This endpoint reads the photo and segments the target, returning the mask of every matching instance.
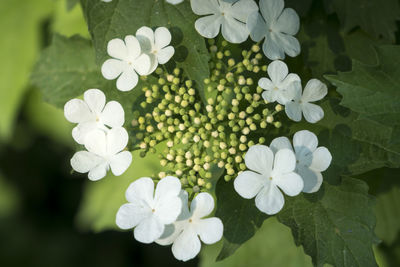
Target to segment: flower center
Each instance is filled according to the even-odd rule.
[[[191,219],[189,219],[189,223],[192,223],[194,221]]]
[[[155,209],[152,209],[152,213],[156,212],[155,211]]]
[[[275,91],[279,90],[278,87],[274,87],[274,90],[277,90]]]
[[[268,177],[270,178],[268,179],[272,181],[274,179],[272,177]]]

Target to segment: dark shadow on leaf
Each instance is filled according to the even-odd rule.
[[[182,46],[178,46],[176,49],[174,56],[175,61],[180,62],[184,62],[188,56],[189,52],[186,46],[180,45]]]

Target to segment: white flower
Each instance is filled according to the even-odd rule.
[[[321,172],[325,171],[330,165],[332,158],[331,154],[327,148],[323,147],[318,147],[318,140],[315,134],[307,130],[303,130],[296,133],[293,138],[293,143],[297,161],[296,167],[296,171],[302,178],[304,182],[304,187],[303,192],[309,193],[313,193],[319,190],[323,180]],[[293,148],[288,138],[284,137],[280,137],[273,140],[270,147],[275,153],[282,149],[289,149],[293,151]]]
[[[168,46],[171,41],[171,35],[168,29],[164,27],[160,27],[155,30],[155,33],[150,27],[143,26],[136,32],[136,36],[140,43],[143,52],[149,56],[151,60],[151,66],[148,74],[152,73],[156,69],[159,64],[164,64],[168,62],[173,55],[175,51],[172,46]]]
[[[257,42],[261,41],[265,37],[263,48],[264,53],[270,60],[285,59],[285,53],[290,56],[293,57],[297,56],[300,52],[300,45],[297,39],[293,35],[297,34],[299,27],[299,18],[297,14],[293,9],[289,8],[284,9],[284,0],[260,0],[260,8],[261,14],[257,13],[254,13],[249,16],[247,21],[247,25],[250,31],[250,35],[253,40]]]
[[[134,232],[134,236],[137,241],[144,243],[151,243],[160,238],[164,231],[166,225],[173,223],[178,217],[182,208],[182,202],[179,196],[181,189],[181,183],[177,177],[168,176],[159,181],[154,194],[154,183],[151,178],[141,178],[130,185],[126,192],[126,198],[129,203],[122,205],[118,211],[116,217],[116,224],[122,229],[130,229],[135,227]]]
[[[277,101],[281,104],[284,105],[289,101],[293,99],[293,93],[297,84],[301,85],[300,77],[296,74],[292,73],[288,74],[288,68],[286,64],[280,60],[276,60],[269,64],[267,71],[270,79],[266,78],[261,78],[258,83],[261,88],[265,90],[262,95],[264,99],[269,102],[273,102]]]
[[[234,187],[237,193],[244,198],[249,199],[256,197],[255,202],[258,209],[263,212],[270,215],[278,213],[284,207],[284,197],[279,188],[288,196],[296,196],[302,191],[304,184],[300,176],[294,172],[296,165],[296,160],[295,155],[290,149],[283,149],[278,151],[275,155],[269,147],[261,145],[253,145],[248,151],[245,156],[245,164],[251,171],[245,171],[238,176],[234,182]]]
[[[94,130],[87,134],[87,137],[85,141],[85,148],[89,151],[80,151],[74,154],[73,158],[71,160],[71,165],[74,170],[80,173],[89,173],[88,178],[93,181],[101,180],[106,175],[107,171],[111,168],[112,173],[117,176],[121,175],[127,170],[131,163],[132,159],[132,154],[128,151],[123,151],[128,142],[128,133],[124,128],[120,127],[121,128],[114,128],[106,132],[99,130]]]
[[[222,25],[222,36],[228,41],[232,43],[242,43],[249,37],[249,31],[246,26],[246,20],[250,14],[258,10],[257,4],[252,0],[239,0],[234,3],[228,3],[221,0],[191,0],[191,6],[194,13],[198,15],[209,15],[198,19],[195,23],[196,30],[204,37],[209,38],[213,38],[217,36]]]
[[[201,251],[201,244],[200,240],[207,244],[213,244],[217,242],[222,238],[223,232],[223,224],[219,218],[214,217],[202,219],[204,217],[210,215],[214,208],[214,198],[208,193],[199,193],[194,199],[191,204],[190,213],[188,209],[188,196],[186,191],[182,191],[180,195],[183,203],[182,212],[175,223],[172,225],[167,226],[166,230],[161,238],[155,242],[161,245],[169,245],[173,243],[172,248],[173,255],[179,260],[186,261],[194,258]]]
[[[111,2],[113,0],[102,0],[100,1],[107,2]]]
[[[167,0],[165,1],[171,4],[175,5],[179,4],[183,2],[183,0]]]
[[[311,123],[316,123],[324,117],[324,113],[323,109],[319,106],[315,104],[309,103],[323,99],[327,94],[327,86],[320,81],[316,79],[311,79],[307,84],[302,95],[301,84],[295,84],[294,92],[292,101],[285,104],[285,109],[287,116],[291,119],[295,121],[300,121],[303,113],[306,120]]]
[[[106,98],[103,92],[97,89],[89,89],[84,94],[84,100],[77,99],[73,99],[67,102],[64,107],[64,113],[67,120],[73,123],[79,123],[73,130],[72,135],[75,141],[80,144],[84,144],[86,135],[94,129],[99,129],[108,130],[107,126],[111,128],[116,127],[121,127],[124,123],[124,111],[121,105],[115,101],[111,101],[106,104]]]
[[[119,77],[116,84],[118,89],[122,91],[130,91],[138,84],[138,75],[147,75],[151,66],[151,61],[149,56],[142,53],[139,41],[133,36],[130,35],[125,37],[125,42],[120,39],[114,39],[108,42],[107,52],[113,59],[106,60],[102,66],[101,70],[104,77],[110,81]]]

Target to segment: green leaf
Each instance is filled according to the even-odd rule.
[[[136,31],[142,26],[155,27],[163,26],[169,28],[172,34],[172,44],[176,50],[173,59],[178,67],[181,67],[189,78],[197,82],[197,89],[205,102],[204,86],[203,82],[209,75],[209,65],[208,67],[209,56],[204,39],[198,34],[194,28],[194,23],[196,18],[191,9],[189,0],[177,6],[169,4],[165,1],[153,0],[141,1],[143,0],[116,0],[109,3],[104,3],[97,0],[90,0],[86,1],[82,0],[81,2],[93,41],[96,52],[97,63],[101,64],[109,57],[106,50],[108,42],[114,38],[123,38],[127,35],[135,35]]]
[[[90,36],[87,27],[85,20],[83,16],[82,10],[80,5],[74,5],[71,9],[67,10],[65,6],[65,0],[57,1],[57,2],[53,18],[51,25],[51,29],[53,33],[57,33],[69,37],[78,34],[86,38]],[[73,0],[78,4],[79,0]]]
[[[221,219],[224,225],[224,239],[223,247],[216,260],[223,260],[231,255],[244,243],[252,237],[261,226],[263,222],[268,216],[262,213],[257,209],[253,200],[248,200],[244,199],[237,194],[233,187],[233,182],[227,182],[223,179],[219,179],[216,189],[216,195],[218,203],[215,216]]]
[[[164,169],[160,166],[157,154],[149,154],[144,158],[139,157],[140,151],[135,151],[131,153],[133,157],[132,164],[129,168],[123,175],[116,177],[109,173],[106,177],[99,181],[95,182],[88,181],[86,185],[78,215],[77,216],[77,222],[79,227],[86,230],[91,230],[97,232],[113,229],[118,229],[115,223],[115,216],[120,206],[127,202],[125,198],[125,192],[130,184],[139,178],[144,177],[156,177],[154,176]],[[161,150],[165,145],[161,144],[157,147]]]
[[[398,67],[398,63],[400,59],[400,46],[382,46],[376,48],[377,58],[378,65],[367,65],[355,60],[353,62],[353,70],[350,72],[340,73],[336,76],[327,76],[327,79],[337,87],[337,91],[344,96],[341,105],[357,112],[362,116],[375,121],[378,123],[396,127],[400,125],[400,71]],[[399,129],[394,128],[394,132]]]
[[[0,104],[1,108],[0,119],[0,138],[7,139],[11,136],[14,122],[23,96],[27,87],[29,79],[29,75],[37,53],[39,49],[41,33],[40,32],[43,19],[50,14],[52,7],[52,1],[48,0],[39,0],[35,1],[27,0],[2,0],[0,3],[0,30],[2,34],[2,40],[0,43],[0,58],[3,60],[0,68],[0,78],[1,82],[0,89]]]
[[[257,232],[255,236],[238,249],[234,255],[220,262],[214,262],[218,252],[222,246],[222,241],[212,246],[204,246],[200,258],[200,267],[225,267],[262,266],[285,267],[312,267],[311,259],[309,256],[305,255],[302,248],[295,245],[290,232],[290,229],[281,224],[274,218],[270,218],[263,223],[261,228]]]
[[[350,1],[346,0],[328,0],[329,5],[338,15],[340,20],[346,31],[349,31],[358,26],[360,26],[362,29],[376,37],[382,36],[389,39],[394,40],[395,36],[394,34],[397,29],[396,22],[400,17],[400,7],[397,0],[388,0],[384,1],[378,0],[354,0]]]
[[[375,220],[373,212],[373,200],[368,194],[368,187],[364,182],[354,178],[344,177],[340,186],[335,186],[324,183],[320,191],[314,194],[304,194],[290,199],[286,203],[284,208],[278,215],[278,220],[291,228],[296,244],[303,246],[305,253],[311,256],[315,266],[319,267],[327,263],[337,267],[362,267],[377,266],[374,257],[372,246],[376,240],[374,234]]]
[[[67,101],[82,94],[89,88],[97,88],[101,89],[106,82],[102,77],[99,69],[95,63],[94,53],[89,41],[79,36],[74,36],[70,38],[55,34],[51,46],[45,49],[42,53],[38,63],[35,68],[32,74],[32,83],[42,91],[44,100],[58,107],[62,108]]]
[[[72,10],[79,2],[79,0],[66,0],[66,6],[68,11]]]
[[[377,223],[375,231],[378,237],[384,241],[387,245],[391,245],[395,241],[398,234],[400,230],[400,220],[399,222],[400,214],[400,189],[397,185],[389,191],[382,194],[378,195],[377,199],[377,203],[375,208],[375,212],[377,219]]]

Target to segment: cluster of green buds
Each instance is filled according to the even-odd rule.
[[[279,103],[271,110],[266,107],[266,103],[261,96],[262,90],[252,78],[255,73],[267,71],[267,66],[259,64],[262,58],[259,45],[254,45],[250,51],[242,51],[243,60],[237,63],[229,50],[225,49],[228,45],[225,41],[217,47],[211,39],[209,48],[212,56],[210,63],[211,77],[204,80],[204,84],[196,85],[190,80],[185,78],[181,70],[176,68],[170,73],[160,68],[155,71],[158,76],[158,83],[148,87],[143,87],[145,99],[140,105],[145,110],[152,110],[142,115],[137,114],[132,123],[134,129],[137,148],[142,150],[141,155],[145,156],[147,152],[156,152],[155,147],[161,143],[166,143],[166,149],[160,153],[160,163],[167,171],[159,173],[160,180],[167,175],[173,175],[180,178],[184,188],[195,193],[212,189],[213,171],[224,169],[224,178],[227,182],[247,168],[244,163],[244,155],[251,145],[265,143],[264,133],[268,127],[281,127],[281,123],[275,119],[276,114],[284,109]],[[204,86],[204,95],[202,99],[197,86]]]

